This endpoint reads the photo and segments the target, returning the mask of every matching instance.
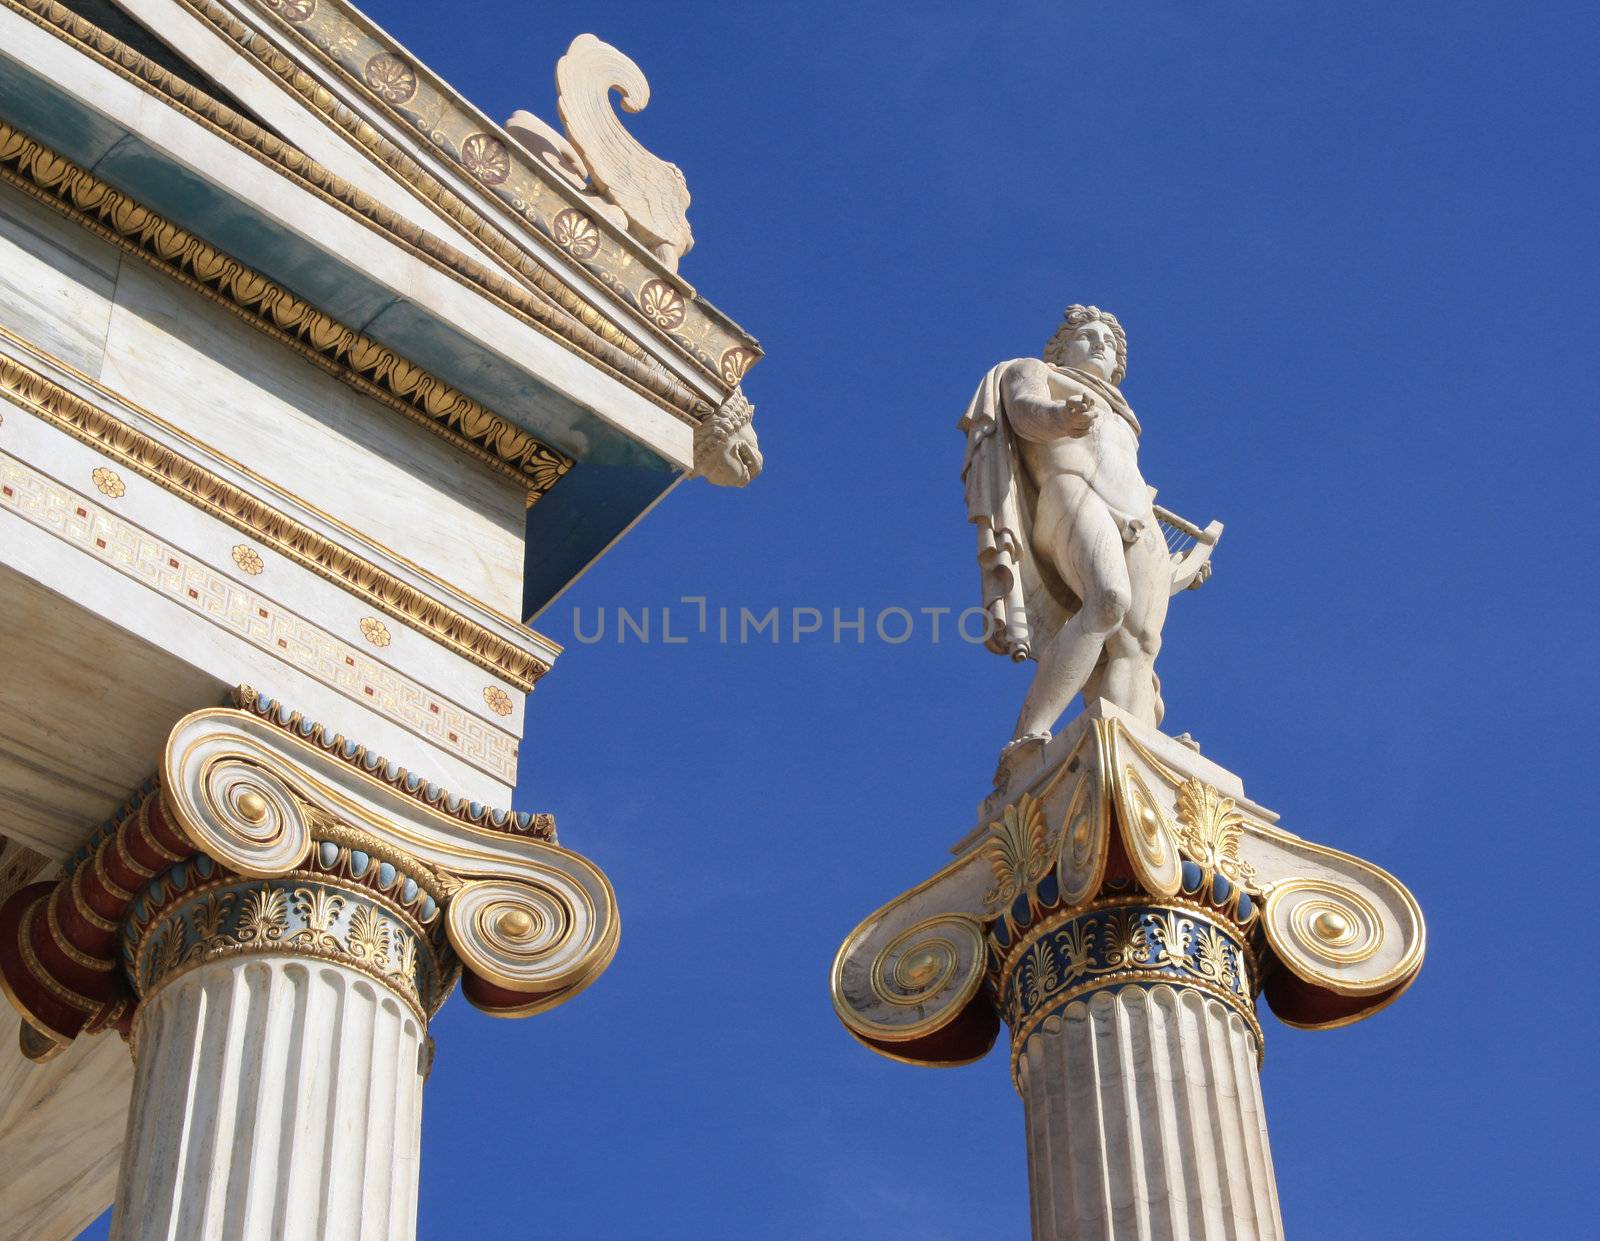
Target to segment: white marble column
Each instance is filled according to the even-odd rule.
[[[1161,985],[1098,991],[1045,1019],[1029,1034],[1016,1068],[1025,1101],[1034,1241],[1279,1241],[1283,1236],[1258,1074],[1256,1035],[1230,1006],[1194,987]]]
[[[134,1094],[112,1236],[117,1241],[325,1238],[345,1241],[403,1241],[414,1236],[426,1030],[407,1004],[362,972],[313,958],[250,956],[209,962],[181,976],[144,1003],[138,1019]]]
[[[1292,835],[1245,796],[1239,778],[1102,701],[1091,706],[981,805],[981,827],[961,840],[955,860],[864,919],[841,945],[831,975],[834,1011],[860,1043],[898,1061],[950,1067],[988,1054],[1002,1022],[1008,1027],[1013,1080],[1025,1103],[1033,1236],[1036,1241],[1279,1241],[1283,1233],[1258,1072],[1262,1045],[1258,998],[1291,1025],[1313,1028],[1345,1025],[1380,1010],[1408,986],[1422,964],[1426,931],[1416,902],[1398,881],[1369,863]]]
[[[131,904],[121,931],[123,966],[140,999],[131,1029],[135,1072],[112,1230],[113,1241],[405,1241],[415,1236],[422,1089],[428,1068],[428,1020],[454,981],[434,878],[414,859],[406,870],[360,846],[319,841],[303,868],[265,879],[242,878],[203,855],[178,864],[151,881]]]

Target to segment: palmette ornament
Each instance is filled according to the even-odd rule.
[[[1226,936],[1231,983],[1219,990],[1253,1022],[1253,999],[1263,991],[1280,1020],[1311,1028],[1356,1021],[1392,1001],[1414,979],[1424,955],[1425,931],[1421,911],[1405,886],[1374,865],[1292,835],[1276,825],[1276,815],[1216,787],[1229,774],[1102,702],[1054,739],[1038,772],[1005,791],[1010,799],[950,866],[864,920],[841,947],[833,969],[834,1007],[849,1031],[873,1048],[913,1062],[961,1063],[985,1054],[1003,1017],[1021,1017],[1038,1006],[991,1003],[985,982],[1003,996],[1022,960],[1048,928],[1067,926],[1093,951],[1069,954],[1051,986],[1031,986],[1038,1000],[1070,999],[1106,983],[1144,985],[1194,978],[1218,986],[1219,972],[1202,963],[1213,940],[1193,927],[1165,937],[1157,914],[1138,914],[1136,952],[1097,911],[1115,908],[1183,911],[1177,916]]]

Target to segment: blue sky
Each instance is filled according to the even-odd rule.
[[[454,999],[434,1026],[440,1051],[426,1100],[421,1237],[899,1239],[1027,1236],[1022,1114],[1001,1054],[961,1071],[916,1070],[870,1056],[832,1016],[826,974],[837,943],[866,913],[935,870],[968,827],[1028,674],[961,641],[749,643],[572,642],[572,611],[670,606],[685,595],[736,608],[968,607],[978,584],[958,480],[957,416],[988,365],[1037,350],[1074,300],[1114,309],[1131,336],[1127,394],[1144,422],[1144,472],[1178,512],[1228,523],[1212,583],[1175,601],[1160,667],[1172,731],[1190,731],[1293,831],[1378,862],[1408,882],[1429,918],[1430,956],[1412,992],[1367,1024],[1322,1034],[1267,1024],[1264,1084],[1286,1226],[1296,1239],[1571,1237],[1593,1226],[1592,1075],[1583,1073],[1596,1011],[1561,873],[1579,862],[1593,804],[1595,372],[1597,29],[1588,5],[1382,4],[846,5],[370,3],[373,16],[496,119],[524,106],[555,121],[552,66],[574,34],[591,29],[639,61],[655,93],[633,132],[686,170],[698,243],[683,272],[768,348],[748,382],[768,467],[747,492],[682,487],[548,613],[540,627],[570,647],[531,701],[519,807],[556,811],[564,840],[608,869],[624,911],[622,950],[607,976],[563,1010],[525,1022],[496,1022]]]

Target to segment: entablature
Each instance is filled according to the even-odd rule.
[[[583,198],[352,10],[339,6],[222,5],[212,0],[130,0],[121,7],[159,26],[190,62],[227,76],[224,97],[245,101],[266,129],[53,0],[0,0],[0,120],[145,211],[282,290],[281,301],[325,322],[311,340],[346,340],[341,362],[386,355],[424,401],[452,410],[457,430],[532,469],[523,614],[536,613],[698,462],[719,409],[741,399],[737,383],[760,349],[640,244],[605,219],[577,218]],[[353,68],[351,47],[405,63],[416,93],[400,101]],[[423,125],[424,100],[436,124]]]

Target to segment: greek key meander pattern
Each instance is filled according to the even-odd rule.
[[[280,660],[430,740],[433,744],[508,783],[515,781],[517,744],[513,738],[267,597],[255,593],[197,557],[176,548],[5,453],[0,453],[0,506]]]
[[[367,602],[447,648],[527,691],[550,665],[514,643],[207,470],[22,363],[0,353],[0,397],[133,470],[158,485]],[[0,341],[20,340],[0,325]]]
[[[1126,985],[1192,987],[1219,998],[1241,1015],[1255,1034],[1258,1048],[1264,1044],[1254,1010],[1254,962],[1238,929],[1194,907],[1153,904],[1147,900],[1112,904],[1077,913],[1028,932],[999,981],[1002,1013],[1012,1030],[1014,1058],[1038,1023],[1072,1002],[1102,989]]]

